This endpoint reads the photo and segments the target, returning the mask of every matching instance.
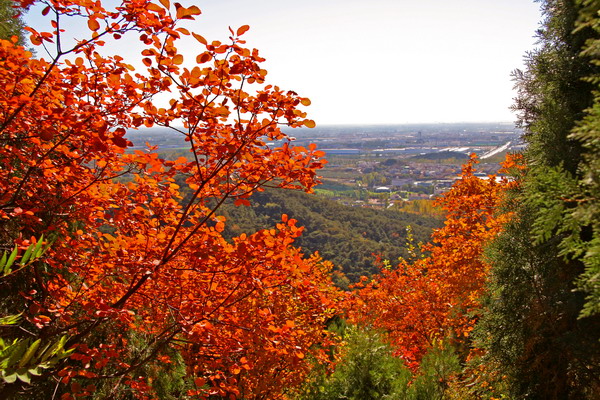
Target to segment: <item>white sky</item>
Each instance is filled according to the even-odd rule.
[[[308,109],[309,116],[319,124],[378,124],[434,122],[514,121],[509,108],[515,95],[510,75],[511,71],[522,66],[523,54],[536,44],[533,36],[541,18],[538,4],[530,0],[236,0],[205,0],[195,2],[204,12],[194,23],[185,25],[210,40],[225,40],[229,35],[228,26],[235,28],[247,24],[252,27],[244,36],[249,47],[256,47],[267,60],[263,67],[269,71],[267,82],[311,98],[312,104]],[[190,59],[199,49],[191,49]]]

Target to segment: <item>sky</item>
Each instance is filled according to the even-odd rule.
[[[395,124],[410,123],[514,121],[515,117],[509,108],[515,95],[510,71],[522,67],[524,54],[535,47],[534,35],[541,19],[539,5],[530,0],[227,0],[194,1],[203,14],[185,26],[210,40],[226,40],[229,35],[228,27],[236,28],[248,24],[251,28],[244,36],[248,47],[256,47],[267,60],[263,65],[269,72],[266,82],[291,90],[311,99],[312,105],[305,111],[319,124]]]

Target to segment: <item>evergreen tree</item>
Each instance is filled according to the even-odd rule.
[[[18,40],[17,44],[22,45],[25,43],[24,38],[24,33],[23,29],[24,25],[23,21],[20,15],[20,11],[12,6],[15,4],[12,0],[0,0],[0,39],[10,40],[12,36],[16,36]]]
[[[598,152],[593,147],[592,118],[597,126],[592,107],[597,87],[598,65],[591,56],[590,43],[598,43],[598,14],[589,13],[590,7],[598,8],[597,1],[545,0],[542,5],[545,20],[539,32],[540,47],[526,56],[526,71],[517,71],[516,78],[519,94],[514,108],[520,113],[520,124],[525,128],[527,172],[518,177],[522,185],[509,196],[505,206],[514,212],[514,219],[490,248],[488,254],[492,268],[487,311],[479,324],[479,334],[489,356],[507,377],[511,395],[520,399],[593,399],[600,390],[600,315],[593,315],[593,306],[584,309],[585,296],[576,285],[588,291],[588,303],[593,302],[594,278],[591,257],[589,253],[598,248],[598,222],[591,217],[598,214],[589,182],[595,182],[597,191]],[[589,271],[582,276],[587,262]],[[585,25],[580,18],[587,16]]]
[[[413,375],[401,358],[394,356],[392,348],[381,333],[370,328],[343,325],[331,327],[342,335],[345,345],[337,349],[342,354],[337,354],[338,361],[335,371],[329,375],[324,371],[316,369],[303,388],[290,398],[297,400],[335,400],[339,399],[358,400],[441,400],[447,398],[448,383],[460,369],[459,359],[451,347],[442,343],[435,343],[424,357],[417,372]]]
[[[570,253],[582,257],[586,270],[580,277],[577,285],[587,294],[586,303],[582,312],[582,317],[600,313],[600,204],[598,200],[600,196],[600,134],[600,74],[597,70],[594,74],[589,76],[587,80],[596,87],[594,103],[585,118],[573,132],[571,138],[580,140],[585,151],[580,166],[580,179],[573,197],[578,200],[574,211],[571,215],[575,223],[580,229],[573,233],[565,243]],[[590,62],[596,66],[600,65],[600,6],[599,1],[585,0],[580,14],[579,29],[592,29],[595,33],[595,37],[588,40],[583,54],[590,58]]]

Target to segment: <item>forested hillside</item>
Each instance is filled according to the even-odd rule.
[[[318,252],[323,258],[332,262],[341,269],[351,282],[356,282],[363,275],[370,275],[378,270],[375,262],[376,256],[391,260],[409,256],[406,248],[409,230],[413,236],[415,243],[428,241],[432,229],[440,227],[441,223],[438,218],[389,210],[379,210],[367,208],[345,206],[334,201],[311,194],[287,191],[268,190],[253,194],[251,207],[236,207],[231,204],[225,204],[220,211],[228,220],[224,232],[225,236],[233,237],[245,233],[252,233],[259,228],[266,229],[275,225],[280,220],[282,213],[299,221],[297,225],[305,227],[303,233],[295,243],[308,253]]]

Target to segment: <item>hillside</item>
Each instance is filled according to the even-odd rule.
[[[401,256],[408,257],[405,248],[407,237],[407,226],[411,225],[415,241],[427,241],[433,229],[439,227],[441,223],[440,219],[395,211],[346,206],[325,198],[296,191],[268,190],[253,195],[251,207],[236,207],[231,204],[225,205],[220,211],[228,220],[224,234],[229,237],[253,232],[258,229],[271,227],[281,220],[281,214],[288,214],[290,218],[296,218],[300,225],[305,227],[304,234],[295,242],[308,254],[318,251],[326,259],[331,261],[345,273],[351,282],[357,281],[361,275],[368,275],[378,271],[374,265],[375,255],[380,255],[385,259],[394,260]]]

